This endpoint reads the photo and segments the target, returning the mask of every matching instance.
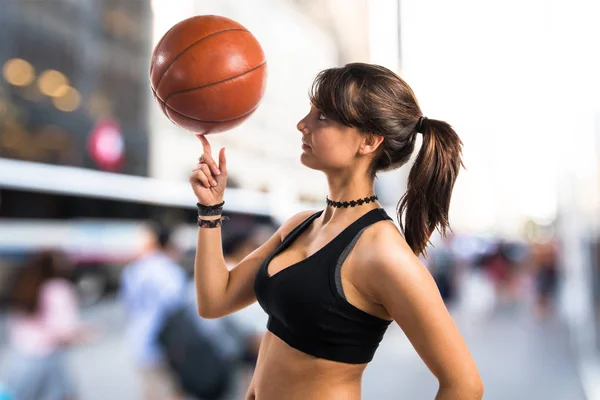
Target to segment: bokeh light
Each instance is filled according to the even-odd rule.
[[[69,87],[69,82],[65,75],[58,71],[54,70],[47,70],[42,72],[38,78],[38,85],[40,92],[48,96],[53,97],[61,97],[67,94]]]
[[[65,92],[62,96],[53,98],[53,103],[56,108],[62,111],[67,112],[71,112],[75,110],[80,107],[81,101],[81,95],[76,89],[72,87],[68,87]]]
[[[30,63],[25,60],[18,58],[14,58],[7,61],[6,62],[3,67],[3,76],[6,81],[11,84],[15,86],[26,86],[30,84],[34,80],[35,76],[35,71],[33,67]]]

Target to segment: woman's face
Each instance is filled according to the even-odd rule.
[[[298,122],[297,128],[302,134],[302,149],[301,162],[308,167],[317,170],[325,171],[334,170],[341,170],[355,166],[355,160],[363,139],[359,131],[355,128],[345,126],[329,118],[312,105],[310,111],[303,119]]]

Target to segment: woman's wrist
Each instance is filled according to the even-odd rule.
[[[211,205],[203,205],[199,203],[197,203],[198,215],[200,217],[209,217],[218,216],[222,215],[224,202],[222,202],[217,204]]]
[[[223,221],[229,219],[222,216],[224,202],[211,205],[205,205],[198,203],[197,204],[198,213],[197,222],[198,227],[203,228],[216,228],[221,226]]]

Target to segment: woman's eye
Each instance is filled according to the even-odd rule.
[[[324,115],[321,111],[318,115],[318,119],[324,121],[322,120],[326,120],[327,119],[325,115],[325,113]]]

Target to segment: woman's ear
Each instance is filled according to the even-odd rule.
[[[381,135],[369,133],[364,135],[363,140],[361,145],[359,149],[359,154],[364,155],[368,155],[374,153],[379,147],[382,143],[385,138]]]

